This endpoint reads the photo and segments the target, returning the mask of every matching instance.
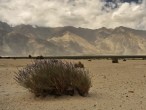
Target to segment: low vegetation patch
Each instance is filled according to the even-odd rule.
[[[118,60],[118,58],[112,58],[112,63],[119,63]]]
[[[123,61],[126,61],[126,59],[123,59]]]
[[[38,97],[38,96],[42,96],[44,97],[48,95],[53,95],[57,96],[66,95],[74,95],[75,91],[76,91],[82,96],[86,96],[91,86],[91,80],[89,76],[88,75],[89,72],[83,68],[76,68],[73,63],[59,60],[51,60],[53,59],[48,60],[42,59],[44,60],[34,60],[34,62],[32,64],[28,65],[24,68],[18,71],[15,75],[15,80],[22,86],[28,89]]]
[[[31,54],[30,56],[29,54],[28,58],[32,58]]]
[[[79,61],[79,62],[74,64],[75,68],[84,68],[84,64]]]

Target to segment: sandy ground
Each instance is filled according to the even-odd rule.
[[[27,64],[32,62],[29,60],[9,60],[11,59],[3,60],[1,58],[0,63],[0,110],[146,110],[146,60],[129,60],[125,62],[121,60],[118,64],[114,64],[109,60],[94,60],[90,61],[86,60],[80,60],[90,72],[90,75],[92,79],[92,86],[87,97],[82,97],[78,95],[71,97],[73,96],[63,96],[56,98],[52,97],[54,96],[49,96],[43,99],[41,98],[35,98],[34,95],[24,88],[18,85],[13,78],[14,78],[15,72],[19,71],[16,69],[23,67]],[[73,60],[75,62],[79,60]]]

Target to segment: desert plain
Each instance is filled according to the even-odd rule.
[[[72,96],[59,96],[61,97],[48,96],[44,98],[37,98],[31,93],[28,90],[16,83],[15,79],[14,81],[15,72],[18,72],[18,69],[20,69],[24,67],[28,64],[32,64],[32,60],[28,59],[0,59],[0,110],[146,110],[146,60],[126,60],[128,61],[119,60],[119,63],[114,63],[113,64],[111,60],[90,60],[92,61],[84,60],[68,60],[66,61],[76,62],[80,61],[84,64],[85,68],[89,70],[92,83],[92,86],[87,97],[82,97],[77,94],[78,95]]]

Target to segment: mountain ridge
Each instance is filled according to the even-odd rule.
[[[108,54],[117,55],[146,55],[146,31],[142,30],[137,30],[121,26],[114,29],[109,29],[105,27],[104,27],[97,29],[77,28],[72,26],[58,27],[53,28],[49,27],[43,27],[28,25],[20,25],[12,27],[6,23],[2,22],[0,22],[0,56],[28,56],[29,54],[34,55],[54,56],[73,55],[110,55]]]

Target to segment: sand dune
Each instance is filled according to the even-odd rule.
[[[87,97],[82,97],[78,95],[71,97],[73,96],[63,96],[55,98],[53,96],[49,96],[43,99],[41,98],[35,98],[29,91],[22,87],[17,84],[13,78],[14,78],[14,73],[18,71],[17,67],[18,68],[22,68],[27,64],[31,63],[31,60],[15,60],[11,59],[3,60],[1,58],[0,63],[0,110],[145,110],[146,108],[146,60],[128,60],[124,63],[121,59],[118,64],[114,64],[109,60],[94,60],[90,61],[86,60],[80,60],[90,72],[90,75],[92,79],[92,86]],[[70,61],[76,62],[79,60],[72,60]]]

